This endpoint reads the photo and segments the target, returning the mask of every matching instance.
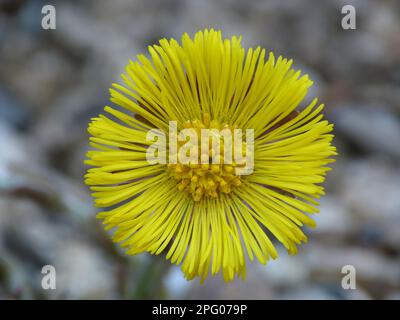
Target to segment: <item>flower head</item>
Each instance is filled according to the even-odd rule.
[[[318,211],[316,199],[324,194],[322,183],[336,152],[331,143],[333,125],[323,119],[322,108],[315,99],[301,110],[297,110],[313,81],[291,68],[292,61],[273,55],[260,48],[244,50],[239,38],[223,39],[221,32],[212,30],[199,31],[192,40],[186,33],[180,41],[163,39],[149,48],[150,58],[139,54],[135,62],[130,62],[122,76],[123,84],[113,84],[110,93],[114,107],[104,107],[105,114],[92,119],[88,129],[93,150],[88,152],[86,163],[94,168],[88,169],[85,182],[90,185],[97,206],[109,208],[97,214],[108,229],[115,229],[113,240],[120,243],[130,255],[145,252],[155,254],[166,253],[166,258],[177,264],[182,264],[182,270],[188,279],[198,276],[204,280],[210,272],[212,276],[221,271],[225,280],[230,281],[237,275],[245,276],[247,255],[251,261],[255,257],[263,264],[278,257],[272,238],[282,243],[290,254],[297,254],[297,246],[307,239],[301,228],[316,225],[310,216]],[[166,162],[149,161],[149,150],[155,149],[154,142],[163,142],[153,155]],[[155,129],[164,134],[149,139],[149,132]],[[201,134],[207,130],[211,132],[207,141]],[[236,139],[238,130],[246,139]],[[175,124],[176,131],[171,130],[171,123]]]

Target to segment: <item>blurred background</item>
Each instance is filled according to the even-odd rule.
[[[166,299],[170,298],[245,299],[400,299],[400,2],[396,0],[323,1],[255,0],[151,0],[44,1],[0,0],[0,299]],[[245,47],[260,45],[271,51],[294,59],[296,67],[309,74],[315,83],[307,99],[317,96],[326,104],[327,118],[335,124],[335,143],[340,154],[326,182],[327,194],[322,200],[316,230],[307,230],[310,239],[295,257],[289,257],[280,245],[280,258],[264,266],[249,263],[247,280],[225,284],[220,277],[210,278],[201,286],[197,280],[186,282],[178,268],[160,258],[144,254],[130,258],[113,244],[96,219],[88,189],[84,186],[82,177],[86,168],[82,163],[88,148],[86,128],[90,118],[98,114],[108,102],[108,87],[117,80],[127,62],[162,37],[180,37],[183,32],[193,33],[206,27],[222,29],[226,37],[241,33]],[[57,270],[57,290],[42,290],[42,266],[52,264]],[[341,7],[351,3],[356,9],[356,30],[342,30]],[[341,268],[348,263],[356,268],[357,290],[343,290]],[[47,3],[56,7],[56,30],[43,30],[41,9]]]

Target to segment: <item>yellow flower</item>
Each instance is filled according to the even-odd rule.
[[[301,229],[304,225],[314,227],[315,223],[309,215],[318,212],[316,199],[324,194],[322,184],[329,169],[326,165],[334,161],[331,156],[336,155],[335,147],[331,145],[333,125],[323,119],[322,108],[315,99],[301,111],[296,111],[312,83],[309,77],[291,69],[292,61],[269,54],[259,47],[246,50],[241,46],[240,38],[223,39],[220,32],[212,29],[197,32],[193,40],[185,33],[180,41],[163,39],[149,48],[150,58],[138,54],[136,62],[130,62],[122,76],[123,84],[113,84],[110,93],[114,107],[105,106],[106,115],[98,115],[89,125],[91,146],[96,148],[88,152],[86,164],[93,166],[86,175],[85,183],[91,186],[96,206],[109,208],[97,215],[109,229],[114,229],[113,241],[121,243],[129,255],[145,252],[155,254],[166,253],[166,258],[175,264],[181,264],[187,280],[199,276],[202,280],[221,271],[225,280],[230,282],[237,275],[245,277],[247,255],[251,262],[256,257],[262,264],[279,256],[270,237],[276,238],[292,254],[297,254],[297,246],[308,239]],[[147,154],[154,141],[148,139],[149,130],[156,128],[166,133],[169,148],[172,144],[170,127],[171,121],[176,123],[177,130],[192,129],[197,133],[203,129],[252,130],[254,137],[253,150],[243,141],[241,155],[251,155],[255,166],[247,176],[235,173],[244,163],[235,160],[230,163],[224,162],[224,148],[219,150],[212,144],[208,144],[209,155],[204,159],[218,158],[220,163],[184,163],[178,159],[177,163],[149,163]],[[204,150],[194,144],[189,144],[190,149],[202,160]],[[178,140],[177,147],[178,152],[186,140]],[[176,151],[169,154],[168,161],[176,157]]]

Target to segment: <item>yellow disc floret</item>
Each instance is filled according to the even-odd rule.
[[[208,142],[208,155],[201,152],[201,145],[205,142],[200,140],[198,144],[192,147],[198,148],[198,159],[197,163],[184,164],[180,163],[173,164],[169,164],[168,167],[172,175],[178,182],[178,190],[189,192],[195,201],[199,201],[206,196],[217,198],[220,192],[225,193],[230,193],[234,187],[238,187],[242,184],[242,180],[240,176],[235,174],[235,168],[244,165],[236,163],[233,159],[230,163],[225,163],[224,158],[224,150],[225,143],[224,136],[219,136],[219,150],[216,150],[211,138]],[[191,128],[195,130],[198,137],[201,137],[201,129],[213,129],[222,130],[227,129],[232,132],[234,127],[227,124],[222,124],[216,120],[211,120],[209,113],[204,113],[201,120],[187,120],[183,127],[190,129]],[[246,154],[246,144],[242,142],[242,154]],[[178,150],[185,142],[178,141]]]

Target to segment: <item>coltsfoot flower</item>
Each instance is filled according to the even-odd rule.
[[[331,143],[333,125],[323,120],[322,107],[315,98],[308,106],[298,109],[312,83],[309,77],[291,69],[292,61],[281,57],[277,58],[259,47],[246,50],[242,47],[240,38],[223,39],[221,33],[212,29],[197,32],[193,40],[185,33],[180,41],[163,39],[158,44],[149,47],[149,58],[139,54],[135,62],[130,61],[122,78],[123,84],[113,84],[110,93],[113,107],[104,107],[105,114],[92,119],[88,129],[93,150],[88,152],[86,164],[90,165],[84,181],[91,187],[96,206],[107,208],[97,215],[109,229],[114,229],[113,240],[126,249],[127,255],[148,252],[157,255],[163,253],[175,264],[180,264],[187,280],[199,276],[203,280],[210,274],[222,273],[225,280],[230,281],[237,276],[245,277],[247,256],[251,262],[255,257],[263,264],[278,257],[272,237],[284,245],[289,254],[296,254],[298,245],[308,240],[301,227],[315,225],[311,215],[317,212],[318,198],[324,194],[322,183],[336,152]],[[239,143],[241,155],[251,155],[253,167],[249,174],[239,175],[236,170],[247,164],[236,160],[226,161],[226,138],[218,137],[224,145],[219,149],[209,141],[204,150],[194,144],[185,150],[195,155],[194,161],[184,162],[173,153],[168,155],[167,160],[176,159],[166,163],[148,162],[148,152],[154,141],[148,139],[149,130],[157,129],[166,133],[168,140],[164,151],[171,150],[170,122],[175,122],[178,130],[191,129],[198,133],[204,129],[252,130],[254,139],[251,150],[245,142]],[[177,152],[187,141],[177,139]]]

